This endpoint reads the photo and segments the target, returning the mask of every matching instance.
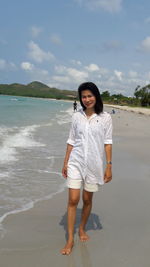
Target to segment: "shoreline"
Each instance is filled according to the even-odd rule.
[[[150,125],[148,116],[139,116],[135,113],[121,111],[112,116],[114,127],[114,137],[113,152],[113,181],[102,186],[98,192],[94,194],[93,203],[93,209],[87,224],[87,229],[90,240],[85,243],[80,243],[78,235],[78,228],[81,214],[82,202],[80,200],[77,210],[77,218],[75,228],[75,244],[72,252],[70,256],[64,256],[60,254],[60,250],[64,246],[66,238],[67,204],[67,189],[49,199],[38,202],[29,210],[7,216],[4,222],[4,226],[6,232],[0,244],[0,253],[2,266],[21,267],[37,267],[60,266],[64,267],[89,266],[99,267],[99,264],[106,267],[114,267],[118,266],[125,267],[131,266],[142,267],[140,266],[149,267],[149,247],[150,215],[148,212],[150,199],[149,190],[150,184],[149,173],[150,169],[149,162],[149,151],[150,147],[149,138]],[[57,162],[56,168],[60,168],[60,163]]]
[[[19,98],[17,97],[27,98],[36,99],[47,100],[62,101],[71,102],[71,103],[75,101],[76,100],[78,103],[79,101],[75,99],[72,100],[66,99],[62,99],[48,98],[42,97],[44,98],[40,97],[34,97],[26,96],[12,95],[8,95],[0,94],[0,96],[8,96],[12,97],[16,98],[14,97]]]
[[[0,224],[1,226],[4,222],[5,224],[5,219],[7,219],[7,216],[16,214],[20,213],[33,209],[36,204],[43,201],[48,200],[52,198],[56,195],[61,193],[66,190],[64,185],[61,189],[42,199],[38,199],[25,205],[25,206],[20,209],[18,209],[7,212],[0,217]],[[150,115],[150,114],[145,113],[143,112],[142,114],[141,110],[134,108],[132,108],[136,110],[131,110],[130,110],[128,106],[123,106],[113,105],[105,104],[103,105],[109,108],[114,108],[119,109],[126,112],[132,112],[136,114]],[[50,100],[58,100],[56,99],[47,99]],[[33,97],[32,97],[30,98],[35,98]],[[42,98],[41,98],[39,99],[44,99]],[[60,101],[59,99],[58,101]],[[149,111],[150,113],[150,110]]]
[[[150,116],[150,109],[142,107],[137,107],[123,106],[118,105],[104,104],[106,107],[110,107],[118,109],[125,111],[133,112],[139,114],[147,115]]]
[[[0,225],[3,225],[5,222],[5,218],[6,220],[8,216],[18,214],[23,212],[28,211],[34,208],[35,205],[41,202],[46,201],[51,199],[56,195],[62,193],[64,190],[65,192],[66,186],[64,186],[66,185],[62,186],[62,188],[61,188],[56,192],[52,193],[49,195],[43,198],[39,199],[36,200],[29,203],[28,203],[21,208],[14,210],[10,210],[12,211],[7,212],[0,217]]]
[[[150,110],[149,108],[139,107],[122,106],[113,104],[105,104],[104,102],[104,106],[109,107],[110,107],[126,111],[134,112],[139,114],[148,115],[150,116]],[[5,96],[19,97],[28,98],[37,99],[46,100],[63,101],[69,102],[72,103],[76,100],[77,103],[80,103],[80,101],[75,99],[70,100],[68,99],[60,99],[39,97],[22,96],[10,95],[6,95],[0,94],[0,95]]]

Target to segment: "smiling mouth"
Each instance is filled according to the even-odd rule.
[[[93,103],[86,103],[87,106],[91,105]]]

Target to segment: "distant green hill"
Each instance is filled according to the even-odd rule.
[[[23,96],[34,97],[48,98],[63,99],[76,99],[77,97],[77,91],[67,90],[62,90],[55,88],[51,88],[48,86],[40,82],[36,81],[35,81],[26,85],[17,83],[9,84],[0,84],[0,94],[7,95]]]

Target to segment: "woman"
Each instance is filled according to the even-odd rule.
[[[81,241],[87,241],[89,238],[85,231],[85,227],[92,208],[92,200],[94,192],[98,191],[100,185],[111,181],[112,177],[112,169],[111,171],[112,163],[111,161],[112,157],[112,122],[110,114],[103,112],[103,103],[97,86],[91,82],[87,82],[79,85],[78,91],[80,102],[82,109],[75,113],[72,118],[72,123],[69,136],[67,143],[67,147],[62,174],[67,180],[67,185],[69,189],[68,210],[67,209],[68,217],[67,221],[68,225],[68,239],[66,245],[60,252],[64,255],[68,255],[71,253],[74,243],[74,227],[76,215],[76,210],[80,197],[80,192],[81,186],[83,183],[83,191],[82,195],[83,201],[83,206],[80,225],[79,228],[79,237]],[[105,173],[103,173],[103,158],[104,150],[106,155],[106,166]]]

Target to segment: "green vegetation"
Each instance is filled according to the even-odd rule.
[[[101,95],[104,102],[105,103],[109,104],[122,105],[135,106],[139,106],[140,104],[140,103],[139,100],[138,102],[136,98],[132,97],[128,97],[121,94],[116,94],[110,95],[110,94],[108,95],[109,92],[107,91],[104,92],[103,91]]]
[[[135,88],[134,97],[128,97],[121,94],[116,94],[110,95],[110,93],[108,91],[102,92],[101,96],[102,96],[104,103],[113,104],[123,105],[134,106],[150,107],[150,84],[142,88],[139,86],[138,86]]]
[[[150,107],[150,84],[142,88],[139,86],[136,87],[135,92],[134,94],[138,102],[139,101],[141,105],[141,106]]]
[[[0,84],[0,94],[7,95],[23,96],[34,97],[46,98],[63,99],[67,99],[69,100],[76,99],[77,95],[77,93],[76,91],[66,90],[60,90],[55,88],[51,88],[44,84],[40,82],[35,81],[26,85],[16,83],[8,85],[9,84]]]
[[[25,96],[32,97],[49,98],[58,99],[71,100],[78,99],[77,92],[78,91],[66,90],[60,90],[56,88],[51,88],[48,86],[40,82],[36,81],[35,81],[26,85],[15,83],[9,85],[7,84],[0,84],[0,94],[6,95]],[[134,96],[132,97],[128,97],[121,94],[116,94],[110,95],[109,91],[105,91],[101,93],[102,98],[104,102],[104,103],[113,104],[124,105],[133,106],[137,106],[150,107],[150,84],[142,88],[138,85],[135,89]]]

